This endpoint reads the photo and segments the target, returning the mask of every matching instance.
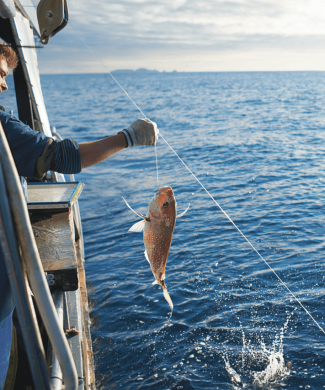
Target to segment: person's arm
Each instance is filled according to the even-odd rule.
[[[50,170],[65,174],[74,174],[79,173],[83,169],[104,161],[116,153],[128,147],[136,145],[155,145],[158,138],[158,132],[157,125],[148,119],[139,119],[126,129],[122,130],[119,134],[99,140],[79,144],[76,140],[66,139],[59,141],[54,141],[50,139],[44,149],[35,166],[34,177],[38,178],[42,178],[47,171]]]
[[[127,147],[126,138],[122,133],[118,133],[120,134],[103,139],[91,142],[83,143],[79,143],[79,148],[81,160],[82,169],[86,168],[101,162]]]
[[[158,138],[159,131],[155,122],[153,122],[146,118],[147,119],[140,119],[130,125],[127,129],[123,129],[120,133],[114,136],[100,140],[86,143],[80,143],[79,147],[82,169],[89,167],[105,160],[123,149],[137,145],[150,146],[155,145]]]

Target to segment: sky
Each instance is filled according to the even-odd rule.
[[[325,0],[319,0],[136,0],[68,0],[69,14],[69,25],[50,40],[49,44],[38,52],[40,73],[106,73],[101,60],[108,70],[145,68],[163,71],[187,71],[191,72],[214,71],[276,71],[325,70]],[[92,54],[82,40],[88,45],[98,58]]]

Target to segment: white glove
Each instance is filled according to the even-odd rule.
[[[123,129],[120,133],[123,133],[126,139],[127,143],[127,147],[131,147],[135,145],[151,146],[155,145],[158,139],[158,135],[159,131],[156,123],[146,118],[147,119],[139,119],[135,122],[130,125],[127,129]]]

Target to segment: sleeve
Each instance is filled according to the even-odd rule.
[[[40,132],[32,130],[29,126],[24,124],[15,117],[5,112],[0,111],[0,120],[6,135],[16,166],[19,175],[25,177],[41,179],[48,170],[52,170],[64,174],[79,173],[82,168],[78,142],[73,140],[67,139],[60,141],[56,141]]]
[[[51,164],[53,159],[55,155],[55,143],[53,139],[51,139],[46,145],[41,155],[37,160],[34,172],[33,177],[37,179],[42,179],[48,170],[49,171],[51,168]]]
[[[40,179],[43,177],[46,172],[50,170],[65,174],[75,174],[80,173],[82,169],[81,160],[78,143],[74,140],[66,139],[62,141],[56,141],[51,139],[45,147],[43,152],[37,161],[33,177]]]
[[[33,177],[36,164],[46,145],[52,138],[48,137],[42,133],[32,130],[29,126],[24,124],[15,117],[5,112],[0,111],[0,120],[6,135],[16,166],[19,175],[26,177]]]
[[[55,143],[55,154],[52,160],[51,165],[51,170],[61,173],[66,174],[73,174],[80,173],[82,169],[81,158],[79,149],[79,145],[77,141],[69,139],[65,139],[58,142],[54,141]]]

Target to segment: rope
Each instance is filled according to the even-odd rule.
[[[299,305],[312,320],[321,332],[325,334],[325,330],[321,326],[299,299],[289,288],[286,284],[273,269],[244,234],[242,232],[223,209],[210,193],[196,176],[167,141],[159,131],[160,136],[171,150],[177,157],[194,178],[203,189],[235,228],[247,242],[260,258],[272,272],[282,285],[286,289]],[[69,24],[81,40],[102,65],[125,94],[144,117],[147,118],[143,112],[128,94],[107,68],[103,63],[91,49],[85,41],[81,37],[69,22]],[[159,187],[158,172],[158,162],[156,146],[155,144],[156,163],[157,175],[157,182]]]

